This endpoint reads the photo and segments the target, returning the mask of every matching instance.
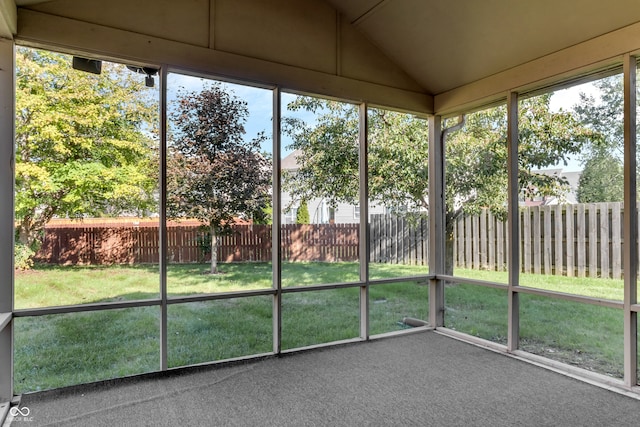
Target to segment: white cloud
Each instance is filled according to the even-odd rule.
[[[550,102],[550,107],[553,112],[561,110],[567,111],[572,110],[574,106],[580,102],[580,93],[585,93],[597,97],[599,92],[597,88],[591,83],[586,83],[574,86],[569,88],[560,90],[553,92]]]

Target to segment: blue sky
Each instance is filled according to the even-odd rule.
[[[272,152],[271,138],[272,130],[272,90],[264,89],[250,86],[228,83],[223,83],[223,86],[230,90],[238,97],[246,101],[249,111],[249,116],[245,124],[246,138],[251,139],[256,137],[260,131],[264,131],[268,139],[262,147],[264,151]],[[583,92],[593,95],[597,95],[597,90],[590,82],[566,89],[555,91],[551,98],[551,109],[556,112],[560,109],[569,110],[579,102],[579,94]],[[182,87],[188,90],[199,90],[207,79],[172,73],[168,76],[168,96],[169,102],[175,99],[177,90]],[[307,113],[286,111],[286,104],[293,99],[295,95],[283,93],[282,97],[283,115],[296,115],[312,123],[314,115]],[[576,171],[582,168],[578,160],[571,160],[568,166],[557,165],[567,171]],[[284,134],[281,148],[283,157],[291,152],[286,148],[291,141]]]

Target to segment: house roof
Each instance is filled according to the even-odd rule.
[[[282,159],[280,165],[282,170],[296,170],[300,167],[297,161],[297,158],[301,152],[299,151],[301,150],[295,150],[289,154]]]

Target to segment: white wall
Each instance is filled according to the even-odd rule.
[[[360,219],[355,214],[355,205],[344,203],[339,203],[335,210],[334,223],[339,224],[350,224],[359,223]],[[326,203],[323,203],[323,199],[317,198],[308,202],[309,217],[312,224],[317,224],[326,223],[327,213]],[[282,195],[282,205],[283,209],[282,216],[282,224],[291,224],[295,223],[295,215],[291,214],[287,215],[286,207],[291,201],[290,195],[286,193]],[[387,210],[382,206],[369,206],[369,215],[382,214]]]

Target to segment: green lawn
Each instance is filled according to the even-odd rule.
[[[95,312],[19,318],[15,322],[15,388],[18,393],[152,371],[159,369],[159,307],[144,307]],[[168,306],[168,365],[172,367],[269,352],[273,350],[272,299],[269,295],[173,305]],[[15,296],[16,308],[31,308],[159,297],[159,274],[157,266],[64,267],[56,266],[39,266],[32,271],[16,273]],[[282,308],[282,348],[286,349],[359,337],[359,288],[284,294]],[[171,265],[168,269],[168,292],[172,296],[271,288],[272,272],[269,263],[222,264],[223,275],[206,275],[207,265]],[[427,318],[427,287],[411,282],[376,285],[370,289],[371,306],[370,329],[372,334],[394,331],[404,327],[400,322],[405,317]],[[282,265],[283,287],[358,281],[358,265],[354,263],[297,263]],[[426,274],[426,268],[397,265],[378,265],[371,267],[377,278]]]
[[[528,274],[520,274],[520,285],[530,287],[604,299],[622,301],[624,295],[623,280],[605,279],[584,277],[584,278],[560,276]],[[507,271],[501,272],[455,268],[454,274],[459,277],[464,277],[507,284],[508,279],[508,275]]]
[[[110,301],[159,298],[159,266],[143,266],[38,266],[33,270],[15,273],[15,305],[16,309],[72,305]],[[169,265],[167,271],[167,289],[170,296],[188,295],[272,288],[272,268],[270,263],[237,263],[235,264],[223,264],[220,268],[223,274],[215,275],[203,274],[208,271],[208,266],[203,264]],[[298,263],[285,263],[282,267],[282,283],[283,287],[359,281],[358,263],[324,263],[300,262]],[[409,266],[393,264],[372,264],[370,268],[372,276],[378,279],[422,275],[429,273],[425,266]]]
[[[520,294],[520,348],[529,352],[619,378],[623,378],[623,327],[621,310],[525,294]],[[508,303],[506,290],[487,288],[463,284],[448,286],[445,292],[445,326],[501,344],[507,344],[507,309]],[[623,280],[520,274],[520,285],[529,287],[610,300],[623,301]],[[458,269],[455,275],[502,283],[506,282],[506,273]]]
[[[155,306],[94,312],[19,318],[15,320],[15,392],[20,393],[158,370],[160,308]],[[168,362],[171,367],[271,352],[273,344],[272,299],[269,295],[170,305],[168,309]],[[521,296],[521,346],[526,350],[618,377],[622,375],[622,311],[526,295]],[[39,266],[35,270],[15,274],[16,309],[159,297],[159,274],[156,266],[68,267]],[[282,348],[287,349],[357,337],[359,333],[359,287],[284,294],[282,306]],[[462,284],[446,286],[445,319],[447,327],[497,342],[506,343],[507,299],[504,290]],[[271,265],[267,263],[223,264],[224,275],[205,275],[206,265],[171,265],[168,269],[168,289],[171,296],[271,288]],[[370,328],[372,335],[402,329],[402,317],[428,318],[428,287],[409,281],[370,286]],[[357,263],[295,263],[282,265],[283,287],[358,281]],[[617,300],[621,283],[612,280],[558,278],[546,276],[522,277],[521,284]],[[425,267],[394,265],[371,265],[371,273],[378,278],[414,276],[427,273]],[[456,270],[457,274],[489,280],[500,280],[499,273]]]

